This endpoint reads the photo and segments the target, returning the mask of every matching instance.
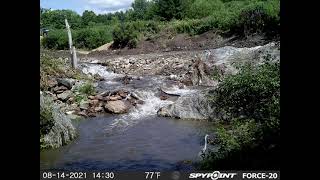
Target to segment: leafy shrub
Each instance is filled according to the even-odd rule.
[[[218,0],[216,1],[197,0],[193,2],[194,6],[190,6],[187,12],[187,17],[190,18],[179,21],[175,21],[171,22],[172,25],[177,32],[178,33],[200,34],[212,30],[233,34],[235,33],[242,36],[247,36],[256,33],[267,33],[267,35],[271,37],[279,34],[280,22],[279,14],[280,12],[280,4],[279,0],[255,1],[232,1],[224,3]],[[201,11],[197,9],[204,9]]]
[[[219,11],[220,12],[223,8],[224,10],[224,5],[222,1],[218,0],[195,0],[193,3],[189,4],[185,14],[186,17],[192,19],[197,19],[207,17],[211,15],[217,11]]]
[[[86,28],[74,30],[72,30],[72,34],[73,42],[76,48],[91,49],[93,49],[111,41],[112,39],[112,33],[111,35],[112,27],[110,26],[96,26],[94,27]],[[59,29],[57,30],[53,30],[49,31],[48,36],[43,38],[42,43],[42,45],[46,48],[51,49],[55,49],[64,50],[69,49],[69,45],[68,40],[67,31],[63,29]]]
[[[213,99],[213,103],[216,107],[218,111],[222,111],[228,113],[228,118],[225,122],[228,126],[218,125],[216,132],[217,136],[215,141],[220,147],[218,152],[210,153],[206,158],[201,165],[200,169],[223,168],[265,167],[275,167],[279,153],[280,125],[280,69],[279,62],[271,62],[267,60],[264,64],[256,66],[249,64],[241,66],[239,73],[235,75],[231,75],[227,76],[217,89],[211,92]]]
[[[111,41],[112,39],[111,31],[110,28],[112,27],[94,27],[92,28],[86,28],[75,31],[75,35],[74,40],[75,44],[78,48],[93,49],[98,47],[102,45]]]
[[[95,89],[92,83],[86,83],[84,84],[78,88],[78,92],[82,93],[80,94],[91,95],[95,93]]]
[[[280,69],[279,62],[268,62],[268,61],[264,64],[256,67],[250,64],[247,64],[241,67],[239,74],[232,76],[227,76],[224,80],[214,92],[215,102],[219,108],[231,113],[232,117],[236,117],[243,116],[261,121],[269,121],[271,117],[279,117],[279,109],[273,109],[279,106],[278,102],[280,95]],[[275,107],[270,109],[270,106]]]
[[[69,48],[67,32],[66,31],[61,29],[62,30],[53,30],[49,31],[48,35],[47,36],[43,38],[42,43],[45,48],[52,49],[58,49],[62,50],[67,49]]]
[[[239,22],[236,28],[241,31],[240,34],[246,36],[250,35],[251,34],[267,32],[272,33],[278,33],[275,31],[279,31],[279,20],[278,16],[272,16],[274,15],[268,13],[264,6],[263,6],[257,5],[259,6],[251,7],[241,12]]]
[[[136,26],[135,28],[135,24],[129,23],[124,25],[119,25],[114,28],[113,35],[113,41],[114,39],[113,47],[118,48],[122,48],[128,45],[131,49],[132,48],[136,47],[138,39],[139,32],[138,31]]]
[[[45,100],[45,105],[41,106],[40,109],[40,135],[42,135],[47,134],[49,129],[53,126],[53,124],[52,117],[53,119],[52,110],[52,105],[50,101]]]

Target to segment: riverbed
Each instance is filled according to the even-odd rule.
[[[45,170],[75,170],[82,171],[86,170],[133,171],[153,171],[192,170],[194,167],[194,163],[200,160],[198,155],[204,144],[204,135],[212,131],[212,124],[204,121],[184,120],[157,116],[157,110],[174,102],[179,97],[174,97],[164,100],[159,99],[159,88],[165,88],[168,92],[181,96],[192,93],[197,93],[199,89],[191,88],[180,88],[172,81],[165,77],[157,76],[152,76],[134,77],[129,84],[123,84],[120,80],[124,75],[112,73],[105,67],[95,64],[82,64],[82,71],[88,74],[98,74],[106,79],[98,84],[97,89],[101,91],[105,90],[124,89],[128,90],[144,101],[144,104],[138,105],[130,110],[127,114],[119,115],[115,115],[109,114],[73,122],[78,130],[79,137],[70,144],[57,149],[42,151],[40,154],[40,169]]]

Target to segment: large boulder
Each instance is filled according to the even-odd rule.
[[[191,69],[189,72],[189,77],[192,83],[192,85],[209,86],[213,86],[217,85],[217,81],[214,81],[212,78],[212,73],[211,75],[212,70],[207,64],[202,61],[202,60],[199,59],[195,61],[191,67]]]
[[[40,149],[55,148],[68,144],[71,141],[76,137],[76,130],[72,124],[70,119],[56,107],[56,105],[48,98],[42,94],[40,96]]]
[[[128,111],[131,107],[130,103],[129,103],[126,101],[121,100],[118,100],[114,101],[108,101],[105,106],[105,109],[109,112],[117,114],[120,114],[128,112]]]
[[[157,113],[159,116],[172,117],[182,119],[189,119],[206,120],[210,119],[210,118],[214,112],[214,107],[209,103],[208,99],[204,94],[200,93],[195,93],[197,94],[191,94],[183,96],[182,96],[174,103],[164,107],[160,108]]]
[[[63,93],[57,95],[57,98],[63,101],[65,101],[69,99],[70,96],[71,98],[72,92],[70,90],[66,90],[68,91],[64,91]]]
[[[62,85],[68,88],[69,89],[71,89],[73,85],[75,85],[76,80],[68,78],[58,78],[56,79],[59,85]]]

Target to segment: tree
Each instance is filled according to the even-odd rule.
[[[146,17],[146,13],[150,3],[146,0],[134,0],[133,4],[132,2],[133,13],[134,14],[132,14],[135,19],[145,19]]]
[[[82,25],[84,26],[88,26],[90,24],[95,23],[97,22],[97,18],[96,14],[92,11],[85,10],[82,15],[81,19],[82,21]],[[91,22],[93,23],[90,23]]]
[[[81,27],[81,19],[80,15],[73,11],[69,10],[52,10],[48,11],[43,11],[43,13],[41,15],[42,26],[47,27],[59,29],[61,29],[65,28],[65,23],[64,19],[67,18],[69,23],[71,27],[76,29]]]
[[[182,0],[155,0],[156,5],[157,7],[156,14],[165,20],[170,20],[174,18],[176,19],[180,19],[182,18],[186,7],[186,3]]]

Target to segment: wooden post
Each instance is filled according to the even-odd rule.
[[[77,68],[77,58],[75,46],[72,46],[72,58],[73,56],[72,60],[73,59],[72,63],[72,67],[75,68]]]
[[[72,40],[72,36],[69,24],[68,23],[67,19],[65,19],[66,28],[68,33],[69,45],[70,54],[71,58],[71,62],[72,68],[77,68],[77,59],[75,47],[73,45]]]

